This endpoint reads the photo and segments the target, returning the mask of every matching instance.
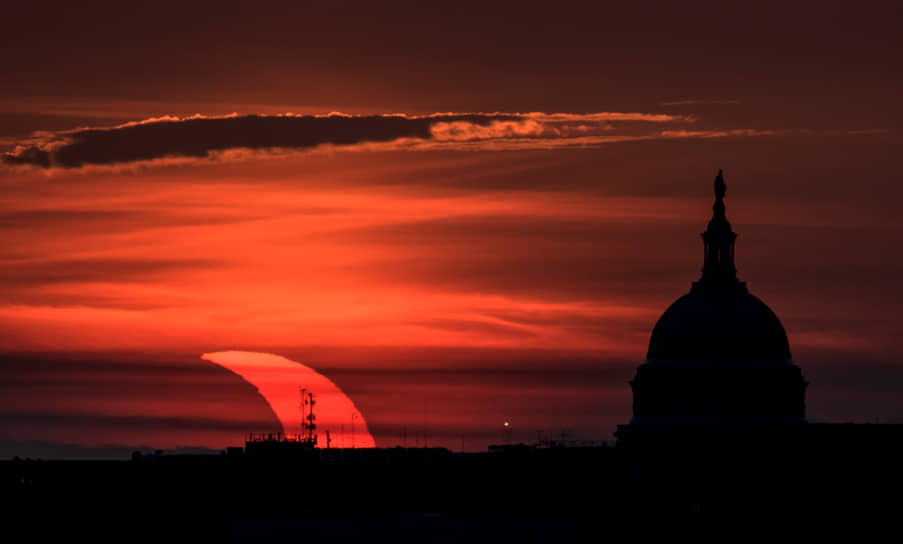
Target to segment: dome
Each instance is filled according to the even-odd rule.
[[[744,283],[738,280],[734,260],[734,244],[736,237],[725,214],[724,198],[726,187],[720,171],[715,181],[716,202],[713,206],[713,216],[702,236],[705,248],[702,278],[693,284],[691,291],[673,303],[663,314],[653,329],[647,356],[649,363],[664,360],[703,360],[765,362],[789,362],[791,357],[786,333],[778,318],[769,307],[748,292]]]
[[[734,244],[736,237],[725,215],[724,198],[726,187],[720,170],[715,180],[715,200],[712,219],[702,236],[705,248],[702,277],[692,284],[690,292],[676,300],[661,316],[653,329],[645,362],[639,366],[631,384],[633,392],[633,417],[629,424],[620,426],[616,434],[619,445],[642,448],[680,446],[707,448],[716,444],[737,444],[742,448],[772,436],[782,436],[778,430],[789,424],[805,423],[805,392],[807,384],[799,368],[792,362],[787,335],[779,319],[767,305],[747,291],[746,285],[738,280],[734,260]]]
[[[704,360],[764,362],[788,362],[791,358],[787,335],[779,319],[765,303],[747,292],[743,285],[739,284],[728,291],[703,289],[697,284],[691,292],[677,299],[661,316],[652,332],[647,357],[650,361],[671,360]]]

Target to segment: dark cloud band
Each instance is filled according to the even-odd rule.
[[[104,165],[152,160],[167,157],[205,158],[216,152],[240,148],[255,150],[279,148],[304,149],[326,144],[347,145],[369,142],[387,142],[403,138],[430,139],[432,125],[443,122],[461,122],[484,125],[497,121],[516,121],[518,116],[491,115],[452,115],[421,117],[411,117],[399,115],[359,116],[332,115],[328,116],[272,116],[252,115],[217,118],[198,117],[183,119],[161,119],[109,128],[91,128],[51,134],[28,145],[20,145],[14,152],[5,154],[3,161],[9,165],[74,168],[89,165]]]
[[[107,128],[88,128],[37,134],[29,140],[19,142],[14,151],[3,156],[2,161],[8,166],[25,165],[41,167],[77,168],[82,166],[123,164],[167,158],[208,158],[217,153],[237,149],[265,151],[274,149],[303,150],[323,145],[349,146],[359,144],[377,144],[406,140],[427,144],[452,145],[490,141],[515,141],[572,140],[584,144],[587,137],[604,133],[606,139],[611,139],[611,123],[660,123],[686,119],[677,116],[634,113],[603,113],[581,114],[509,113],[441,113],[423,116],[395,115],[352,116],[341,114],[322,116],[298,115],[250,115],[219,117],[159,118]]]

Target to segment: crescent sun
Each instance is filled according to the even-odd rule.
[[[280,422],[285,433],[301,433],[301,421],[299,388],[303,387],[314,394],[317,403],[315,411],[319,447],[326,446],[325,431],[329,431],[332,447],[375,448],[375,441],[369,432],[365,420],[350,398],[331,380],[304,364],[274,354],[239,351],[225,351],[203,354],[201,358],[223,367],[238,375],[255,387],[268,403]]]

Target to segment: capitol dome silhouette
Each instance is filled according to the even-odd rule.
[[[646,447],[681,444],[712,445],[758,440],[777,429],[805,422],[805,381],[800,370],[792,361],[787,334],[779,319],[766,304],[748,292],[746,284],[738,280],[734,263],[734,244],[736,237],[726,217],[724,199],[726,187],[721,170],[715,180],[715,201],[712,218],[703,234],[704,254],[702,277],[692,284],[690,292],[677,299],[662,315],[653,329],[646,358],[630,384],[633,390],[633,417],[628,425],[619,425],[616,435],[619,445]]]
[[[781,323],[772,310],[763,302],[743,289],[738,288],[733,293],[708,293],[701,289],[696,289],[678,299],[666,310],[654,327],[646,359],[666,360],[718,359],[726,364],[730,361],[742,361],[766,363],[787,361],[791,358],[787,336]]]

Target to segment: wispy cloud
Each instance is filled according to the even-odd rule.
[[[661,102],[660,105],[665,106],[692,105],[735,105],[740,104],[740,100],[730,99],[688,99],[684,100],[678,100]]]
[[[762,136],[773,135],[788,131],[767,130],[753,129],[714,129],[712,130],[665,130],[659,134],[664,138],[714,138],[737,137]]]

